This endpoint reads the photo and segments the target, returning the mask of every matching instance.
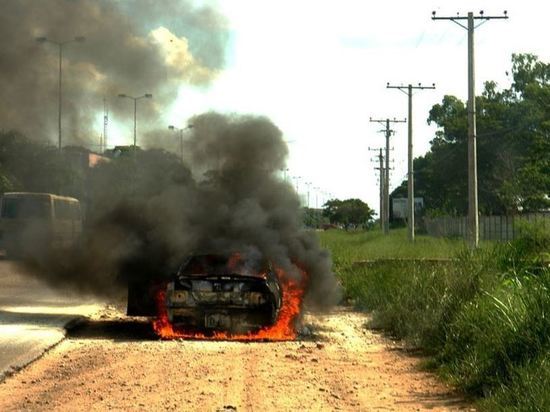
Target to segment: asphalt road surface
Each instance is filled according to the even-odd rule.
[[[306,316],[305,320],[311,334],[292,342],[265,342],[197,341],[183,340],[159,341],[152,333],[150,325],[145,319],[129,319],[112,309],[71,330],[63,341],[38,360],[0,384],[0,411],[153,411],[162,410],[185,411],[350,411],[421,411],[475,410],[434,377],[419,368],[420,359],[395,343],[365,328],[368,315],[337,307],[332,313]]]
[[[38,280],[25,275],[16,263],[11,261],[0,260],[0,381],[6,376],[19,369],[40,356],[48,349],[64,338],[66,325],[82,317],[87,316],[99,311],[103,305],[88,298],[84,298],[64,292],[54,290]]]

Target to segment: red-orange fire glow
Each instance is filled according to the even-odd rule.
[[[199,332],[191,332],[174,327],[169,320],[165,304],[166,293],[165,288],[160,288],[156,295],[156,303],[158,316],[153,322],[153,329],[158,336],[163,339],[172,339],[181,338],[185,339],[216,340],[257,341],[284,341],[296,339],[297,334],[295,323],[301,311],[304,291],[305,272],[302,271],[302,281],[290,279],[284,271],[278,269],[276,270],[282,289],[282,305],[279,312],[279,316],[275,324],[263,328],[257,331],[243,334],[233,334],[221,331],[215,332],[211,335],[207,335]]]

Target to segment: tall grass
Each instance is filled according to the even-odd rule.
[[[550,270],[544,262],[545,255],[550,249],[550,233],[534,228],[523,232],[523,237],[511,243],[488,245],[472,253],[457,241],[442,241],[435,239],[423,239],[416,245],[405,245],[406,239],[402,234],[394,235],[395,248],[391,248],[392,238],[373,234],[350,234],[342,233],[322,234],[323,243],[333,251],[336,269],[349,298],[362,308],[372,311],[372,326],[383,329],[432,355],[431,365],[444,377],[466,392],[485,399],[479,405],[486,410],[518,410],[541,411],[550,410],[550,296]],[[446,262],[401,260],[357,265],[352,260],[370,259],[391,256],[388,250],[396,250],[397,257],[438,257],[451,256],[455,259]]]

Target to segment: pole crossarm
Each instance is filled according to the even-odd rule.
[[[485,16],[483,11],[479,11],[479,15],[472,15],[472,20],[478,20],[481,22],[473,27],[474,29],[480,26],[490,20],[504,19],[508,19],[507,11],[505,10],[502,15],[494,16]],[[449,20],[453,22],[468,31],[468,26],[460,23],[459,21],[463,20],[467,20],[470,18],[467,16],[461,16],[457,14],[457,16],[436,16],[436,12],[434,10],[432,13],[432,20]]]
[[[485,16],[482,9],[477,16],[475,14],[473,17],[474,20],[485,20],[504,19],[508,19],[507,10],[504,10],[503,15],[497,16]],[[468,15],[461,16],[457,14],[456,16],[437,16],[435,11],[432,12],[432,20],[468,20]]]
[[[404,123],[408,120],[404,119],[400,120],[395,118],[391,119],[374,119],[370,118],[369,121],[379,123],[385,126],[388,121],[391,123]],[[378,131],[380,132],[385,132],[388,130],[384,129],[382,130]],[[392,129],[391,132],[394,132]]]
[[[419,85],[390,85],[390,83],[387,83],[386,88],[389,89],[397,89],[408,95],[408,90],[410,89],[415,90],[436,89],[435,83],[434,83],[430,86],[424,86],[420,83],[417,84]]]

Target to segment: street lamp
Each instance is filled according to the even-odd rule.
[[[136,132],[137,128],[137,101],[144,98],[152,98],[152,94],[145,94],[141,96],[135,97],[124,94],[119,94],[118,97],[121,98],[126,98],[130,99],[134,101],[134,145],[133,143],[135,153],[137,146]]]
[[[61,152],[62,144],[61,113],[62,113],[62,54],[63,46],[70,43],[75,42],[85,42],[85,36],[78,36],[73,39],[61,42],[51,40],[46,37],[37,37],[35,40],[40,43],[50,43],[58,46],[59,50],[59,71],[58,94],[58,147]]]
[[[318,201],[319,197],[319,193],[320,187],[314,187],[315,193],[315,206],[317,210],[319,207],[319,203]]]
[[[287,174],[289,170],[289,168],[281,168],[280,171],[283,172],[283,181],[286,182],[287,182]]]
[[[169,125],[168,128],[173,131],[177,131],[179,132],[180,142],[180,154],[182,162],[183,162],[183,154],[184,156],[183,147],[183,132],[194,127],[193,125],[188,125],[187,127],[183,128],[178,128],[172,125]]]
[[[312,184],[311,182],[306,182],[307,190],[307,208],[311,207],[310,206],[310,191]]]
[[[299,183],[300,179],[302,179],[302,177],[300,176],[291,176],[291,179],[294,181],[295,185],[295,189],[299,196],[299,188],[300,190]]]

